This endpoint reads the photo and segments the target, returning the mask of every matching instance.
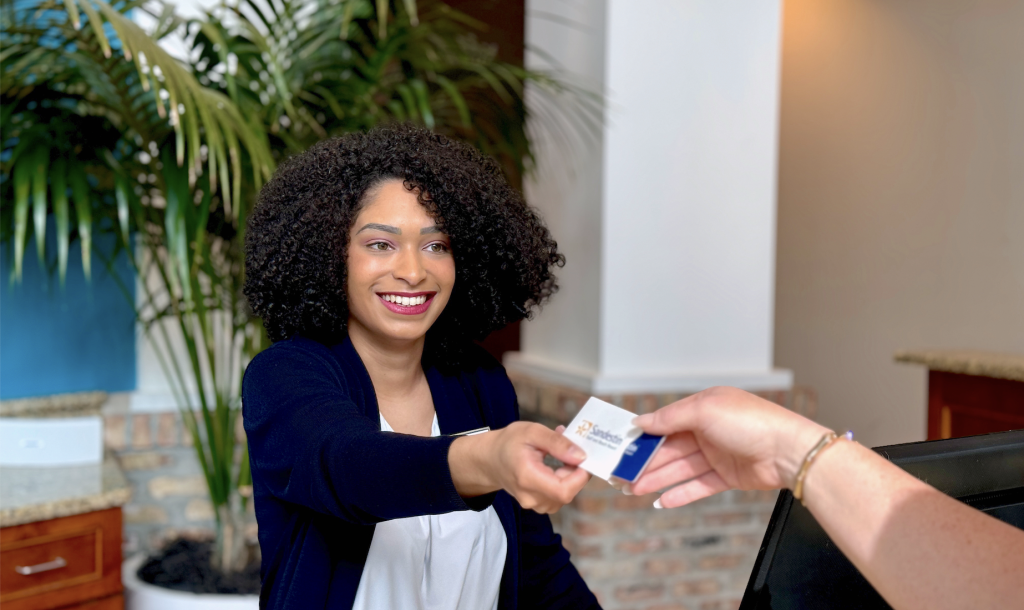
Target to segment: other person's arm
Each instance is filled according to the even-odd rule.
[[[1020,607],[1024,598],[1024,532],[973,509],[927,485],[860,444],[839,440],[819,454],[807,472],[803,489],[804,503],[836,544],[886,600],[897,610]],[[677,507],[731,488],[752,489],[792,488],[805,456],[829,430],[784,408],[734,388],[713,388],[636,419],[639,426],[651,434],[670,435],[646,472],[631,488],[631,493],[642,494],[670,487],[658,501],[665,508]]]

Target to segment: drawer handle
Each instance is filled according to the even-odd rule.
[[[15,571],[19,574],[27,576],[61,568],[67,566],[66,560],[59,556],[53,560],[35,565],[31,566],[15,566]]]

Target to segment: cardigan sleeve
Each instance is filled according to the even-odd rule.
[[[350,394],[353,380],[345,380],[345,371],[325,352],[283,341],[256,356],[247,368],[243,382],[243,420],[248,439],[250,464],[254,483],[278,499],[359,524],[370,524],[392,519],[470,509],[453,485],[448,463],[448,451],[454,437],[423,437],[380,431],[378,423],[363,415]]]
[[[599,603],[571,562],[569,553],[562,545],[560,536],[554,533],[548,517],[527,509],[522,509],[520,524],[520,545],[522,573],[522,584],[519,607],[558,610],[600,610]]]

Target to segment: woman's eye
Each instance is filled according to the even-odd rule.
[[[371,250],[382,251],[388,250],[391,247],[385,242],[374,242],[368,245]]]
[[[448,248],[446,244],[440,243],[432,243],[427,246],[427,248],[430,252],[439,253],[447,252]]]

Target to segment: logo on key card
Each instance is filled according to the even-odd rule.
[[[582,420],[581,424],[576,428],[576,434],[580,436],[585,438],[594,426],[593,422],[586,420]]]
[[[616,449],[624,441],[623,437],[605,430],[588,420],[582,420],[575,433],[583,438],[600,444],[612,449]]]

